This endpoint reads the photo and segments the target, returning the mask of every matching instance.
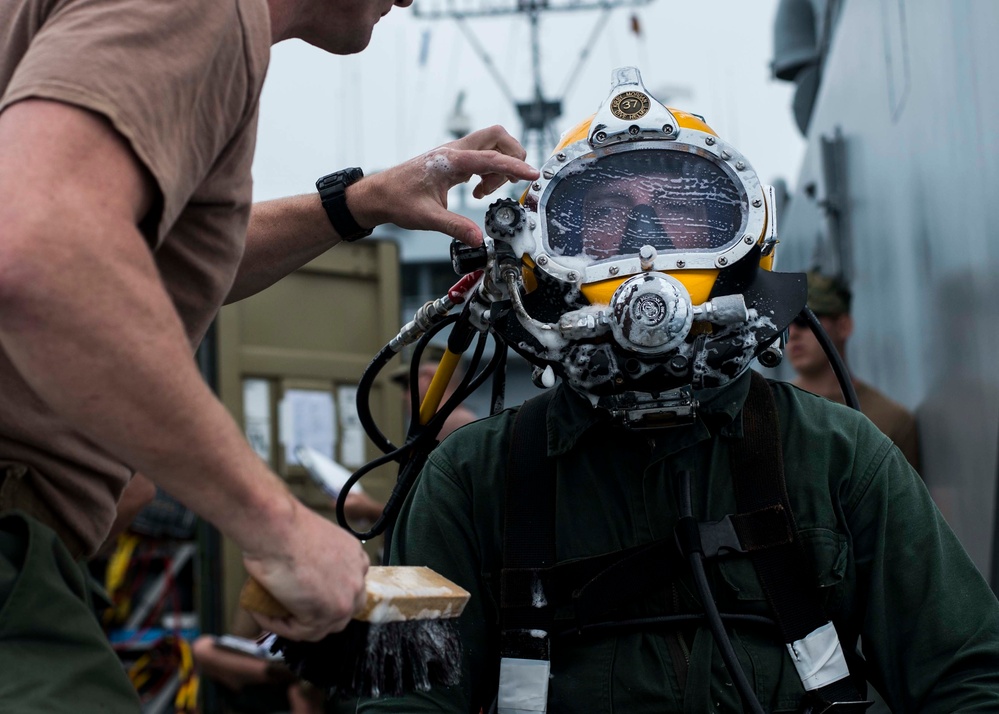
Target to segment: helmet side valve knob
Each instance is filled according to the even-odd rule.
[[[526,217],[524,210],[516,200],[504,198],[496,201],[489,206],[485,219],[485,226],[488,232],[492,237],[500,239],[508,239],[512,237],[524,226]]]
[[[693,306],[693,313],[695,319],[721,325],[730,324],[738,324],[746,322],[749,318],[749,312],[745,303],[744,295],[737,294],[716,297],[710,301],[698,306]]]

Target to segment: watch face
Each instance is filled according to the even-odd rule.
[[[359,168],[353,167],[334,172],[324,176],[317,180],[317,189],[322,190],[337,185],[348,186],[357,181],[363,177],[363,171]]]
[[[364,229],[355,220],[346,204],[345,189],[363,177],[363,172],[360,168],[354,167],[328,174],[317,181],[316,186],[319,192],[322,204],[333,227],[341,238],[346,241],[354,241],[372,234],[372,229]]]

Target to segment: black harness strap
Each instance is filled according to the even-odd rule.
[[[542,628],[551,621],[554,609],[547,604],[538,571],[555,565],[555,541],[556,467],[553,459],[547,456],[547,437],[546,414],[553,392],[549,390],[523,403],[515,419],[508,458],[503,534],[503,571],[500,599],[505,605],[500,608],[501,655],[547,659],[549,638],[533,637],[529,631]],[[504,575],[511,570],[519,575],[508,583]]]
[[[771,509],[781,513],[786,523],[787,532],[793,534],[797,532],[787,492],[777,411],[771,389],[765,378],[754,371],[751,375],[751,384],[743,412],[743,439],[739,447],[731,449],[731,463],[737,504],[740,512],[751,512]],[[789,644],[805,637],[829,621],[810,576],[809,562],[799,539],[794,537],[785,543],[756,549],[746,548],[775,616],[785,642]],[[816,690],[829,702],[856,702],[861,700],[857,689],[848,677]],[[740,540],[751,542],[762,534],[749,532],[739,532]]]
[[[667,584],[671,578],[669,574],[683,563],[674,539],[663,539],[658,541],[600,555],[560,563],[550,568],[509,568],[501,571],[501,607],[526,607],[532,604],[531,590],[536,580],[540,579],[548,606],[559,607],[570,605],[577,607],[574,603],[605,587],[612,587],[616,594],[623,587],[630,588],[629,592],[644,592],[651,586]],[[640,581],[641,585],[630,586],[630,581]],[[614,597],[619,600],[628,598]]]

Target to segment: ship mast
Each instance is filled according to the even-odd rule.
[[[562,101],[578,74],[597,38],[606,25],[609,14],[618,7],[648,4],[652,0],[417,0],[413,8],[416,16],[428,19],[453,19],[485,66],[503,94],[517,110],[522,126],[521,142],[527,150],[529,159],[541,163],[557,143],[559,138],[554,124],[562,112]],[[466,23],[469,18],[496,17],[506,15],[525,15],[528,22],[531,48],[532,96],[525,100],[518,100],[495,65],[491,56]],[[561,91],[554,97],[546,97],[542,87],[541,62],[540,16],[544,12],[569,12],[600,10],[600,15],[584,45]]]

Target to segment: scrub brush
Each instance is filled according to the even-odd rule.
[[[332,634],[317,642],[298,642],[277,636],[271,650],[281,654],[289,668],[303,679],[326,691],[329,696],[397,697],[412,691],[426,691],[435,686],[453,686],[459,682],[461,671],[461,642],[456,622],[470,596],[466,591],[429,568],[412,566],[371,566],[366,577],[367,602],[342,632]],[[248,611],[275,617],[285,617],[291,613],[255,580],[249,579],[240,594],[240,605]]]

